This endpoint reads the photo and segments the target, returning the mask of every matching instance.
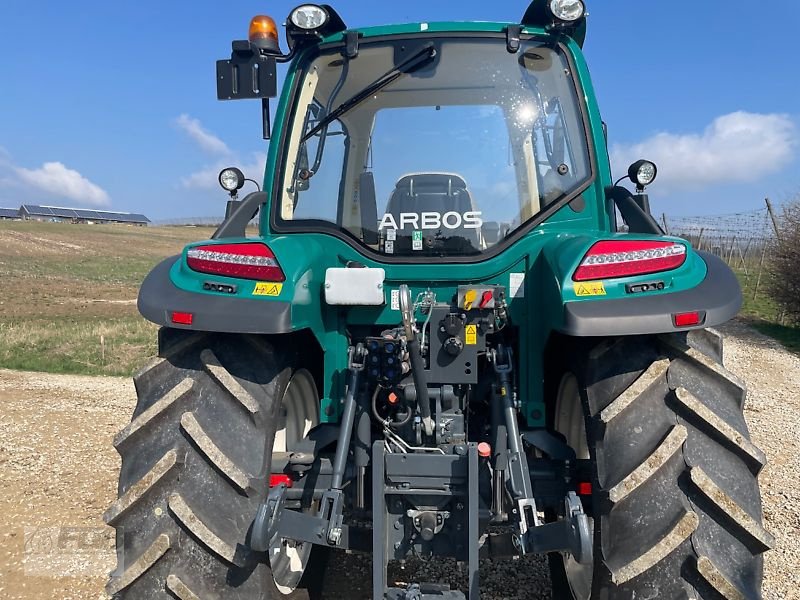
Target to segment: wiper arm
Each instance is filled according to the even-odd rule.
[[[373,95],[406,74],[435,58],[437,52],[434,44],[429,44],[423,49],[396,66],[332,111],[318,123],[302,138],[302,142],[306,142],[320,131]]]

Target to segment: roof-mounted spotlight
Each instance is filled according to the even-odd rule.
[[[587,13],[585,0],[533,0],[526,11],[521,21],[521,25],[541,28],[548,31],[555,30],[572,38],[581,46],[585,42]]]
[[[302,4],[291,11],[286,23],[288,44],[292,49],[298,44],[302,44],[304,40],[313,40],[346,30],[347,28],[340,16],[333,8],[328,5]]]
[[[645,187],[653,183],[657,176],[658,170],[656,164],[651,161],[645,160],[639,160],[631,165],[628,172],[628,178],[637,185],[637,190],[644,190]]]
[[[585,5],[583,0],[549,0],[548,8],[554,19],[562,23],[574,23],[583,18],[586,12]]]

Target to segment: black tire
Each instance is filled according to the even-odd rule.
[[[700,598],[706,600],[760,600],[763,569],[762,553],[774,545],[774,539],[764,528],[757,476],[767,459],[751,442],[743,412],[745,385],[722,366],[722,339],[713,329],[659,337],[628,337],[576,343],[567,351],[580,358],[572,361],[565,376],[577,379],[594,479],[591,506],[595,523],[593,568],[586,577],[591,600]],[[564,556],[550,555],[554,599],[580,598],[581,594],[571,592],[581,587],[581,575],[566,576]]]
[[[105,514],[106,522],[116,527],[118,565],[106,588],[113,597],[122,599],[211,598],[250,600],[276,598],[308,599],[319,596],[323,565],[312,556],[304,578],[292,593],[279,594],[265,555],[248,548],[249,529],[258,507],[267,495],[272,451],[282,398],[292,377],[293,358],[254,337],[162,331],[160,356],[134,377],[138,400],[131,423],[116,436],[114,443],[122,458],[118,499]]]

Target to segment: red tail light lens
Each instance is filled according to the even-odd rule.
[[[285,282],[285,276],[272,251],[264,243],[208,245],[193,248],[187,251],[187,263],[190,268],[199,272],[232,277],[277,282]]]
[[[675,269],[683,265],[686,259],[687,250],[683,244],[659,241],[625,241],[601,241],[594,244],[587,253],[573,276],[573,281],[583,281],[643,275]]]

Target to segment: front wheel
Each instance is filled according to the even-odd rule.
[[[286,452],[318,422],[318,394],[309,371],[294,368],[296,358],[253,336],[193,334],[163,330],[160,357],[134,377],[138,400],[131,423],[116,436],[115,444],[122,457],[118,500],[106,511],[105,520],[117,529],[118,567],[106,590],[117,598],[143,600],[213,598],[240,600],[288,599],[307,600],[319,595],[325,561],[309,548],[276,540],[268,557],[249,548],[249,532],[253,518],[268,492],[272,452]]]
[[[763,452],[752,444],[743,414],[745,385],[722,366],[720,335],[710,330],[680,335],[607,339],[595,344],[566,348],[567,356],[578,356],[562,368],[551,409],[551,422],[582,459],[590,459],[593,469],[592,513],[594,528],[593,560],[590,566],[579,565],[567,555],[550,555],[554,598],[581,600],[631,600],[635,598],[727,600],[761,599],[762,553],[774,545],[774,539],[764,528],[757,476],[766,461]]]

